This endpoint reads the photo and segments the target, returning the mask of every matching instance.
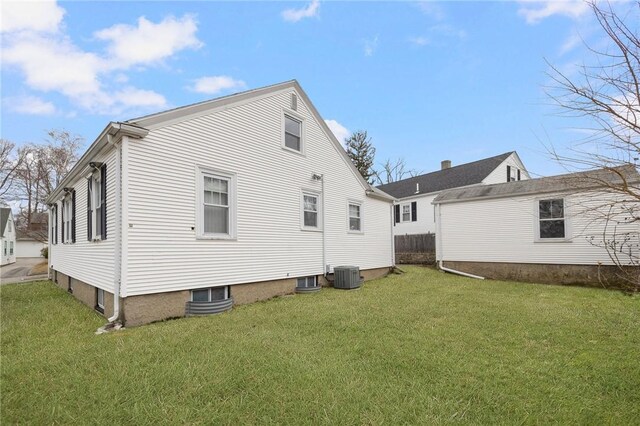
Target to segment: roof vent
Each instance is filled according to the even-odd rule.
[[[416,183],[416,189],[415,193],[418,194],[420,192],[419,183]]]
[[[447,169],[451,168],[451,160],[445,160],[441,161],[441,170]]]
[[[295,111],[297,111],[297,95],[294,93],[292,93],[291,96],[291,109]]]

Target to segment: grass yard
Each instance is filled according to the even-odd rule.
[[[417,267],[406,267],[408,273],[366,283],[361,290],[348,292],[325,288],[315,295],[298,295],[240,307],[222,315],[175,320],[98,336],[93,333],[105,320],[49,282],[1,286],[1,423],[182,424],[286,423],[291,424],[509,423],[638,424],[640,420],[640,298],[606,290],[473,280]]]

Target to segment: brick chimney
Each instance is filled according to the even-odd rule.
[[[444,160],[442,161],[441,162],[441,170],[442,170],[446,169],[451,168],[451,160]]]

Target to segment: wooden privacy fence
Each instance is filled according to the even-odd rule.
[[[435,234],[431,233],[426,234],[408,235],[395,235],[395,253],[420,253],[435,252]]]

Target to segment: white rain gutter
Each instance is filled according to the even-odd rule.
[[[324,174],[321,175],[321,182],[322,204],[322,245],[323,267],[323,271],[324,271],[323,275],[325,279],[329,271],[327,271],[326,254],[326,227],[325,216],[326,218],[325,209],[325,189]]]
[[[436,239],[439,239],[440,245],[439,243],[440,253],[440,258],[438,261],[438,268],[443,271],[471,278],[483,280],[485,279],[484,277],[460,271],[444,267],[442,258],[441,258],[443,250],[442,249],[443,241],[441,221],[441,204],[436,205],[438,211],[437,218],[437,228]],[[436,253],[439,246],[436,244]]]

